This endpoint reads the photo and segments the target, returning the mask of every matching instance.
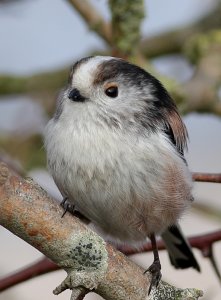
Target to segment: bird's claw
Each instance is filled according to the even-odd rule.
[[[148,295],[149,295],[153,287],[157,288],[161,279],[162,276],[161,271],[161,265],[159,260],[155,260],[153,263],[144,273],[148,273],[147,272],[151,274],[151,279],[150,286],[148,291]]]
[[[70,203],[68,199],[68,197],[64,197],[61,203],[59,204],[63,207],[64,211],[61,217],[63,218],[67,211],[71,213],[72,214],[74,214],[75,210],[75,205]]]

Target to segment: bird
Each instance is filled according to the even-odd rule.
[[[64,198],[63,205],[66,201],[109,237],[117,242],[135,245],[145,243],[148,237],[152,244],[154,260],[147,270],[152,276],[149,293],[153,287],[157,287],[161,279],[161,265],[157,247],[156,236],[161,235],[165,242],[171,262],[177,268],[185,268],[192,267],[199,271],[200,267],[178,223],[180,219],[189,208],[193,200],[192,191],[193,184],[191,174],[184,156],[184,151],[187,146],[188,134],[174,101],[160,81],[144,69],[121,58],[106,56],[89,56],[79,60],[72,66],[67,84],[59,94],[55,112],[45,129],[44,138],[48,169]]]

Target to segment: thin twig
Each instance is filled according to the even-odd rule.
[[[28,266],[14,274],[6,276],[0,280],[0,291],[2,291],[17,284],[25,281],[31,278],[54,271],[59,269],[59,267],[47,258],[44,258],[30,266]],[[216,242],[221,240],[221,230],[209,233],[195,236],[189,238],[188,240],[191,246],[191,247],[199,249],[204,257],[208,257],[208,253],[207,249],[208,249]],[[151,242],[150,244],[149,242],[139,249],[126,246],[117,247],[119,248],[117,249],[126,255],[130,255],[153,251],[152,250]],[[157,243],[159,250],[166,250],[165,245],[161,239]]]
[[[194,181],[201,182],[206,182],[217,183],[221,183],[221,173],[216,173],[218,174],[212,173],[202,173],[194,172],[193,174],[192,172],[192,177]]]
[[[30,265],[29,265],[22,269],[12,274],[6,276],[0,279],[0,291],[3,291],[14,286],[27,280],[59,269],[59,267],[47,258],[45,256],[44,258]]]
[[[105,21],[103,17],[98,12],[87,0],[81,1],[83,0],[67,0],[71,5],[73,7],[77,10],[86,23],[90,29],[94,31],[107,42],[107,44],[111,45],[111,24]]]
[[[221,230],[219,230],[214,232],[195,236],[188,239],[191,246],[198,249],[202,252],[203,256],[205,256],[205,250],[209,247],[214,243],[221,240]],[[138,249],[132,247],[124,246],[118,247],[118,251],[119,250],[125,254],[128,255],[136,254],[151,251],[152,249],[151,243],[148,242],[142,247]],[[165,250],[166,248],[164,242],[160,239],[157,244],[159,250]]]

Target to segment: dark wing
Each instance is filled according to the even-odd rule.
[[[184,123],[183,122],[179,113],[178,113],[176,105],[171,97],[168,92],[159,80],[154,77],[150,74],[146,72],[145,78],[147,85],[151,84],[150,88],[154,99],[151,113],[149,112],[150,108],[148,104],[147,109],[147,118],[149,114],[152,116],[151,121],[160,124],[161,129],[164,128],[165,132],[169,138],[171,142],[176,148],[179,153],[183,156],[184,150],[187,146],[188,133]]]
[[[187,148],[187,143],[188,135],[187,130],[175,106],[175,104],[165,115],[166,122],[165,123],[165,132],[169,138],[171,142],[176,148],[179,153],[180,153],[182,157],[184,153],[184,149]]]

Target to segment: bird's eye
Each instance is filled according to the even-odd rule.
[[[108,97],[115,98],[118,96],[118,87],[116,86],[112,86],[108,87],[105,91],[105,93]]]

